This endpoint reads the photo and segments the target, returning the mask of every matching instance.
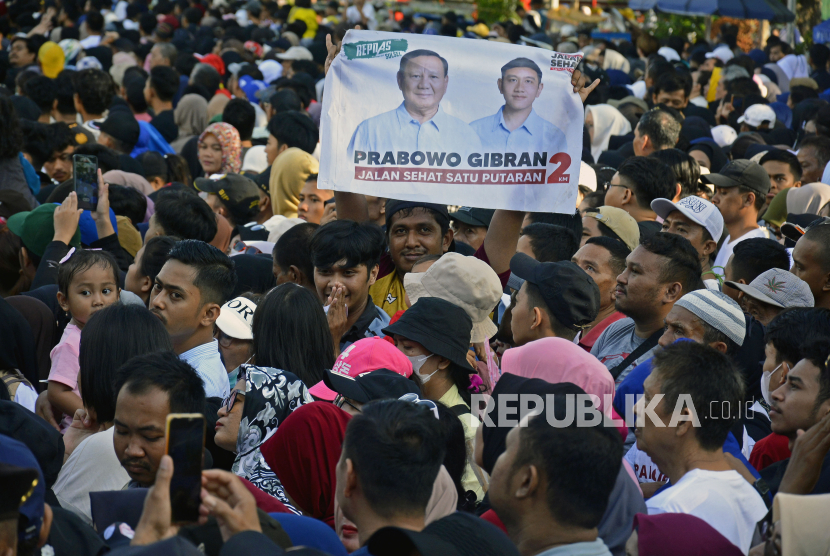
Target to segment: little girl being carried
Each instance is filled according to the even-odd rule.
[[[79,390],[79,351],[81,331],[88,320],[93,313],[119,301],[120,292],[118,266],[112,255],[104,251],[94,250],[77,250],[73,249],[61,263],[58,275],[58,287],[57,300],[62,309],[71,315],[71,320],[64,332],[59,343],[51,350],[51,368],[48,380],[48,401],[62,412],[64,416],[61,426],[62,433],[71,423],[76,410],[83,408]]]

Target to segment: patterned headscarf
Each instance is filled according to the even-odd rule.
[[[230,173],[240,173],[241,163],[241,142],[239,133],[232,125],[220,122],[209,125],[199,137],[198,141],[200,144],[208,133],[217,138],[222,148],[222,165],[219,173],[225,174]]]
[[[290,503],[278,478],[265,461],[259,449],[276,431],[288,415],[303,404],[314,401],[303,382],[292,373],[269,367],[258,367],[254,365],[243,365],[240,370],[240,377],[245,379],[245,398],[239,428],[236,451],[237,455],[232,468],[233,473],[248,480],[257,487],[290,507]]]

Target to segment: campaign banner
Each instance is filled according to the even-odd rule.
[[[582,56],[504,43],[426,35],[350,30],[326,77],[321,120],[321,159],[318,187],[395,199],[512,210],[574,213],[582,149],[584,109],[569,80]]]

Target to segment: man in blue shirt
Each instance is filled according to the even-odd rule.
[[[444,112],[439,105],[448,88],[448,65],[446,60],[434,51],[419,49],[402,56],[396,82],[405,99],[398,108],[367,119],[360,123],[352,136],[348,149],[350,160],[357,164],[381,165],[386,164],[397,166],[412,164],[428,166],[447,166],[447,160],[453,152],[460,157],[460,162],[465,164],[470,153],[481,152],[481,146],[476,135],[467,123]],[[409,158],[418,150],[422,156],[430,157],[427,153],[434,153],[435,158],[419,163],[416,157]],[[384,156],[391,152],[391,157],[384,163]],[[407,153],[405,160],[397,153]]]
[[[563,132],[551,123],[541,118],[532,108],[533,103],[541,94],[544,86],[541,82],[542,72],[538,65],[528,58],[516,58],[501,68],[501,77],[497,82],[500,93],[504,96],[505,103],[494,115],[476,120],[470,124],[481,139],[485,152],[545,152],[551,154],[565,151],[567,146],[566,138]]]

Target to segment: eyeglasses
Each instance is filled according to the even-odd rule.
[[[344,404],[349,406],[359,413],[362,413],[362,410],[350,402],[348,400],[345,396],[338,394],[333,402],[334,405],[342,410]]]
[[[437,405],[434,401],[430,400],[424,400],[420,399],[418,395],[414,393],[408,393],[400,397],[398,401],[403,401],[413,403],[424,406],[431,410],[436,419],[440,419]]]
[[[228,397],[224,399],[220,407],[224,407],[229,414],[231,412],[238,398],[244,400],[245,396],[241,391],[235,389],[230,392]]]

